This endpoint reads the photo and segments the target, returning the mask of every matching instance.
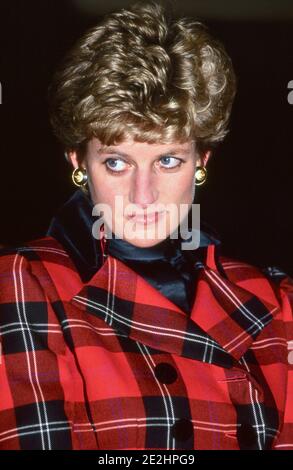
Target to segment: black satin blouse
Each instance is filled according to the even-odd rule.
[[[116,238],[113,233],[111,238],[107,239],[106,252],[112,256],[119,259],[140,275],[166,297],[188,314],[190,313],[194,300],[196,288],[196,278],[197,274],[196,263],[205,259],[207,247],[211,242],[219,246],[220,242],[211,232],[207,233],[207,225],[204,223],[205,231],[203,231],[203,222],[201,222],[200,245],[196,250],[182,250],[180,246],[183,240],[179,237],[178,239],[167,238],[154,246],[142,248],[134,245],[122,239]],[[104,261],[99,241],[92,236],[92,225],[97,220],[92,214],[92,209],[94,205],[89,196],[85,194],[82,190],[78,189],[73,194],[69,200],[63,205],[52,219],[46,235],[51,236],[59,241],[70,255],[76,267],[83,282],[87,282],[102,265]]]

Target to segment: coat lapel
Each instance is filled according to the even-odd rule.
[[[70,302],[87,314],[99,317],[109,325],[135,341],[141,342],[155,349],[214,364],[229,368],[245,353],[262,330],[280,310],[278,305],[257,296],[223,276],[215,268],[215,264],[197,263],[199,274],[197,280],[197,292],[190,317],[165,297],[134,271],[116,258],[109,256],[104,264],[90,280],[71,298]],[[210,244],[207,250],[207,261],[213,259],[215,246]]]

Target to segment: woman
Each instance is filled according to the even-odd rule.
[[[49,92],[52,127],[63,144],[72,167],[72,180],[78,187],[52,220],[45,237],[10,250],[2,250],[1,331],[2,356],[1,367],[0,449],[289,449],[293,447],[292,391],[293,385],[290,347],[293,329],[292,314],[293,281],[277,270],[262,271],[256,267],[224,257],[220,251],[220,241],[201,224],[199,243],[182,247],[196,231],[191,209],[197,187],[207,179],[207,163],[215,146],[225,137],[236,88],[236,80],[231,61],[224,48],[200,22],[186,18],[176,19],[156,3],[142,3],[109,15],[78,42],[56,72]],[[187,220],[189,231],[180,232]]]

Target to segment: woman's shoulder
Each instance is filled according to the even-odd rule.
[[[273,282],[277,285],[281,284],[281,283],[284,278],[290,278],[290,274],[284,271],[281,267],[274,265],[253,263],[242,259],[224,254],[220,251],[218,258],[221,265],[223,267],[227,277],[233,280],[237,280],[241,276],[248,278],[260,278],[264,277],[268,279]]]
[[[5,293],[11,292],[16,285],[36,286],[37,282],[36,278],[43,278],[46,271],[46,266],[50,264],[57,265],[67,264],[63,261],[69,259],[68,255],[59,242],[52,237],[48,236],[28,241],[21,244],[7,246],[0,248],[0,261],[1,297],[5,296]]]
[[[41,276],[35,276],[32,265],[38,259],[38,248],[47,247],[52,246],[52,241],[44,239],[31,240],[20,245],[2,247],[0,251],[0,282],[1,286],[0,291],[0,322],[2,326],[16,317],[18,311],[26,305],[34,305],[34,308],[40,309],[42,305],[46,305],[46,296],[38,278]]]
[[[28,241],[20,245],[1,248],[0,253],[0,304],[7,303],[46,301],[54,302],[60,300],[65,300],[72,297],[73,293],[77,291],[82,287],[82,283],[75,267],[69,255],[59,241],[49,235],[45,237]]]
[[[21,244],[18,244],[6,246],[2,246],[0,249],[0,264],[1,270],[10,269],[15,263],[18,258],[22,258],[28,262],[35,260],[39,260],[49,258],[51,258],[55,253],[56,257],[64,256],[68,256],[68,255],[60,243],[54,238],[50,236],[46,236],[37,239],[26,241]],[[26,265],[25,261],[23,261]]]
[[[279,266],[271,265],[266,265],[248,262],[242,259],[239,259],[221,254],[219,256],[219,263],[227,279],[232,282],[250,291],[256,295],[267,299],[268,300],[274,300],[287,311],[290,311],[289,316],[291,320],[293,316],[293,277]]]

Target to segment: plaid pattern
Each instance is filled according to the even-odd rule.
[[[0,258],[1,287],[0,306],[1,355],[0,372],[0,449],[210,449],[293,449],[293,280],[286,276],[277,284],[256,267],[220,256],[215,245],[208,245],[204,262],[197,263],[198,275],[196,296],[191,315],[187,315],[131,269],[111,255],[86,284],[81,279],[68,253],[54,238],[47,236],[18,248],[2,250]]]

